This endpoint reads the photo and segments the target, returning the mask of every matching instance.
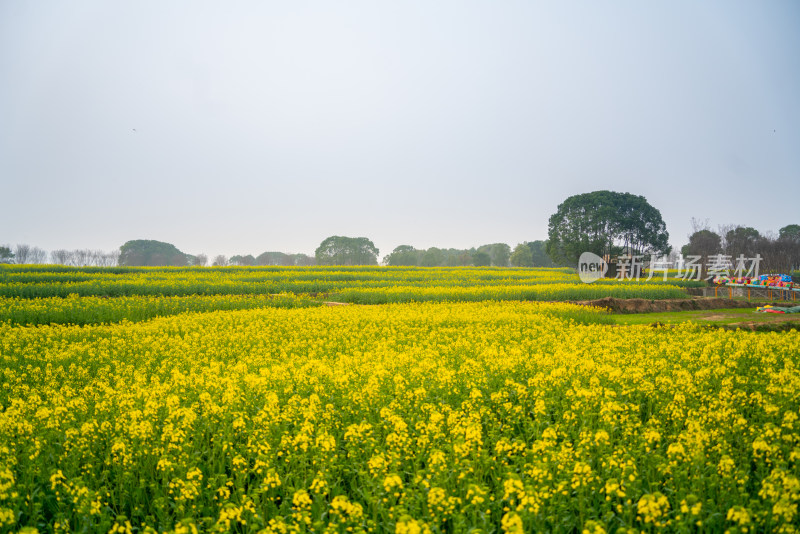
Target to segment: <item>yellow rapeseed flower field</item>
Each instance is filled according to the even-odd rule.
[[[537,300],[580,300],[608,296],[624,298],[639,297],[652,299],[679,298],[687,296],[678,286],[693,286],[701,283],[670,278],[666,283],[659,279],[618,281],[604,280],[591,285],[582,284],[573,269],[557,268],[521,269],[460,267],[452,268],[396,267],[228,267],[222,268],[164,267],[75,268],[60,266],[0,265],[0,297],[29,299],[46,297],[91,296],[114,297],[153,295],[158,296],[225,295],[230,296],[279,294],[283,293],[323,295],[330,300],[370,304],[418,301]]]
[[[440,532],[797,532],[800,519],[800,334],[732,331],[684,325],[664,328],[605,325],[605,312],[566,304],[487,300],[480,302],[419,302],[364,306],[268,307],[180,314],[135,322],[76,325],[23,325],[0,321],[0,532],[357,532],[435,533]]]

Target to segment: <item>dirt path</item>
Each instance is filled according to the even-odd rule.
[[[670,312],[700,310],[710,310],[732,308],[756,308],[763,305],[747,301],[731,299],[713,298],[672,299],[660,300],[638,299],[620,299],[608,297],[602,299],[574,302],[578,304],[609,308],[614,313],[637,313]],[[785,306],[787,303],[773,303],[774,306]]]

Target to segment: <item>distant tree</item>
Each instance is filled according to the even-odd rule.
[[[73,251],[72,257],[74,265],[79,266],[85,266],[92,265],[93,255],[93,251],[86,249],[77,249]]]
[[[465,266],[472,265],[473,261],[473,255],[476,250],[468,250],[448,249],[447,254],[446,265],[451,266]]]
[[[90,250],[91,256],[89,265],[102,266],[104,253],[102,250]]]
[[[794,240],[800,242],[800,225],[796,224],[791,224],[779,229],[779,239],[783,239]]]
[[[119,265],[128,266],[182,266],[187,265],[187,259],[186,255],[171,244],[152,240],[133,240],[125,243],[120,249]]]
[[[98,259],[98,265],[104,267],[111,267],[117,265],[120,252],[118,249],[105,253],[101,253]]]
[[[681,253],[685,256],[700,256],[700,260],[696,263],[700,266],[701,278],[705,278],[707,273],[707,269],[711,256],[723,253],[722,243],[722,239],[720,235],[708,229],[702,229],[694,232],[689,238],[689,243],[681,248]]]
[[[751,227],[738,226],[726,232],[725,239],[725,253],[735,258],[742,254],[746,257],[754,257],[757,252],[757,245],[761,237],[758,231]]]
[[[316,258],[307,255],[305,254],[300,253],[291,255],[292,264],[298,266],[309,266],[316,265]]]
[[[294,262],[290,255],[282,252],[264,252],[255,258],[255,265],[294,265]]]
[[[47,253],[42,249],[25,244],[18,244],[15,248],[14,253],[15,263],[20,264],[43,264],[47,258]]]
[[[511,253],[511,249],[510,246],[504,243],[497,243],[493,244],[483,245],[477,249],[480,252],[486,252],[491,257],[491,265],[495,266],[504,267],[508,267]]]
[[[429,247],[422,255],[420,262],[421,266],[431,267],[435,267],[443,265],[446,260],[446,256],[445,252],[441,249],[436,247]]]
[[[778,241],[782,243],[782,248],[786,249],[786,255],[788,259],[789,268],[786,270],[800,271],[800,224],[791,224],[778,230]]]
[[[31,248],[28,244],[17,244],[14,251],[15,261],[18,264],[25,264],[29,263]]]
[[[46,262],[48,255],[46,251],[38,247],[31,247],[29,262],[33,264],[43,264]]]
[[[239,255],[234,255],[229,260],[229,265],[250,266],[255,265],[255,258],[251,255],[247,255],[243,256]]]
[[[218,255],[213,258],[212,266],[225,266],[229,265],[227,257],[224,255]]]
[[[332,236],[325,239],[316,250],[315,254],[318,264],[323,265],[377,265],[378,250],[375,246],[372,241],[364,237],[359,237],[355,238],[340,236]]]
[[[290,254],[274,251],[269,251],[261,254],[255,258],[254,265],[267,266],[308,266],[316,264],[316,259],[305,254]]]
[[[194,256],[194,260],[191,264],[195,266],[197,266],[204,267],[208,265],[208,257],[205,253],[201,253]]]
[[[574,265],[583,252],[593,252],[598,255],[627,253],[640,254],[654,253],[667,254],[670,249],[666,227],[659,211],[648,203],[645,197],[608,191],[598,191],[568,197],[549,219],[547,253],[554,261]]]
[[[531,250],[533,258],[533,265],[536,267],[554,267],[556,265],[547,253],[547,242],[542,240],[534,240],[536,241],[527,242],[527,245]]]
[[[14,263],[14,254],[9,246],[0,246],[0,263],[7,264]]]
[[[783,266],[782,270],[787,272],[791,271],[800,270],[800,225],[793,224],[784,227],[779,230],[779,234],[776,243],[776,247],[780,254],[782,259]]]
[[[534,267],[533,254],[527,243],[521,243],[516,246],[510,258],[511,265],[515,267]]]
[[[472,261],[474,266],[491,266],[491,257],[488,252],[477,250],[472,256]]]
[[[682,248],[683,255],[698,255],[707,258],[712,255],[718,254],[722,252],[721,236],[710,230],[705,229],[694,232],[689,238],[689,243]]]
[[[64,265],[71,265],[71,260],[72,252],[68,250],[64,249],[58,249],[51,252],[51,262],[55,264]]]
[[[400,245],[394,249],[391,253],[384,258],[384,262],[388,265],[393,266],[414,266],[418,265],[420,261],[421,251],[416,250],[413,246],[407,245]]]

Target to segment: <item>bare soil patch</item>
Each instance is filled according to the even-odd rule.
[[[643,313],[689,311],[737,308],[756,308],[765,304],[733,299],[711,298],[669,299],[661,300],[639,299],[619,299],[611,297],[606,297],[601,299],[575,302],[576,304],[608,308],[613,313]],[[774,303],[775,306],[781,306],[781,303]]]

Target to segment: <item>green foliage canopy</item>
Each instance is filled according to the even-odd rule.
[[[576,264],[581,253],[589,251],[599,255],[609,254],[613,255],[625,253],[642,254],[652,253],[665,254],[670,251],[666,226],[659,211],[648,203],[644,197],[631,194],[608,191],[596,191],[569,197],[561,204],[549,220],[547,251],[553,260],[571,265]]]
[[[472,259],[474,266],[491,266],[491,257],[489,253],[482,251],[478,250],[473,254]]]
[[[393,266],[414,266],[418,265],[422,252],[409,245],[400,245],[393,250],[385,259],[386,264]]]
[[[315,251],[315,256],[319,265],[377,265],[378,250],[372,241],[364,237],[359,237],[355,238],[340,236],[332,236],[325,239]]]
[[[510,263],[515,267],[533,267],[533,254],[530,247],[525,243],[521,243],[516,246],[510,258]]]
[[[510,246],[504,243],[485,244],[478,248],[478,252],[486,252],[490,257],[490,265],[494,266],[505,267],[509,266],[509,261],[511,254],[511,250]]]
[[[753,257],[757,252],[757,246],[761,237],[759,233],[755,228],[739,226],[726,233],[725,238],[727,246],[726,253],[734,257],[742,254],[748,257]]]
[[[184,266],[188,264],[188,256],[179,250],[173,245],[168,243],[152,240],[133,240],[127,242],[120,248],[119,265],[124,266]]]
[[[796,224],[791,224],[779,229],[779,239],[789,239],[800,242],[800,225]]]
[[[14,254],[9,246],[0,246],[0,263],[14,263]]]
[[[681,249],[682,255],[698,255],[706,258],[712,255],[722,253],[721,237],[716,233],[707,229],[703,229],[695,232],[689,237],[689,243]]]

